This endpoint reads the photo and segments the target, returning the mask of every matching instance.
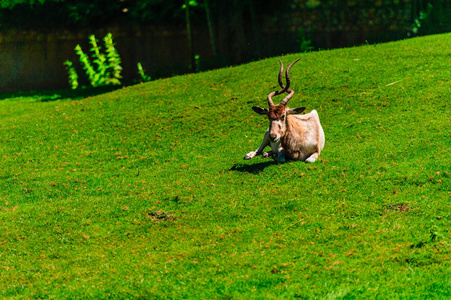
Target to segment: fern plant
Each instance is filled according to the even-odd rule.
[[[92,53],[92,61],[88,54],[84,53],[80,45],[75,46],[75,51],[79,58],[81,64],[92,87],[95,87],[111,85],[120,85],[122,76],[120,75],[122,70],[120,57],[114,45],[112,34],[108,33],[104,38],[105,48],[105,53],[102,53],[102,49],[99,45],[95,35],[91,35],[89,39],[92,46],[90,50]],[[68,69],[69,77],[69,81],[73,89],[78,88],[78,76],[72,65],[72,62],[68,60],[64,63]],[[77,85],[73,80],[75,77]]]
[[[94,35],[89,36],[90,42],[91,46],[92,44],[91,52],[93,52],[92,57],[93,55],[93,63],[95,63],[97,67],[94,75],[92,85],[95,86],[100,86],[107,85],[107,69],[106,56],[102,53],[101,52],[101,48],[97,45],[97,40]]]
[[[151,79],[151,77],[146,74],[145,75],[145,70],[143,68],[141,63],[139,62],[137,63],[138,73],[140,77],[142,82],[150,81]]]
[[[70,84],[72,89],[76,89],[79,85],[78,80],[78,75],[76,72],[72,62],[68,60],[67,59],[64,63],[65,66],[68,73],[69,80],[69,84]]]
[[[312,45],[312,40],[308,38],[309,37],[305,34],[305,30],[304,29],[300,29],[297,34],[298,39],[295,41],[298,43],[300,52],[309,52],[313,50],[314,50],[314,47]]]
[[[112,34],[108,33],[104,39],[106,50],[108,63],[107,68],[107,85],[119,85],[122,78],[121,73],[122,70],[120,57],[114,45]]]
[[[76,45],[75,50],[76,54],[79,56],[79,60],[82,66],[85,71],[87,77],[92,86],[96,86],[96,72],[90,61],[90,59],[88,55],[84,53],[80,45]]]

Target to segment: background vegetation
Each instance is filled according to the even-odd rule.
[[[94,96],[88,93],[101,90],[57,91],[28,94],[1,94],[0,109],[2,167],[0,171],[0,296],[12,298],[218,298],[337,298],[356,299],[378,297],[387,299],[408,298],[445,298],[451,295],[449,275],[451,250],[450,97],[451,34],[411,39],[399,42],[279,57],[286,62],[302,57],[290,73],[296,94],[290,103],[318,110],[326,135],[326,144],[318,162],[310,165],[300,162],[281,164],[259,158],[245,162],[242,157],[260,143],[267,121],[249,108],[254,105],[264,105],[267,94],[277,88],[278,61],[273,58],[236,67],[154,81]]]
[[[451,11],[451,4],[444,0],[399,0],[393,1],[373,0],[369,1],[309,0],[272,1],[256,0],[227,1],[213,0],[172,0],[168,1],[156,0],[116,0],[112,1],[98,0],[93,1],[49,0],[4,0],[0,10],[0,29],[16,29],[41,31],[70,30],[104,28],[110,26],[158,26],[174,31],[187,31],[188,39],[194,39],[193,34],[208,28],[210,42],[193,41],[191,58],[203,47],[212,47],[212,56],[219,56],[233,63],[246,61],[270,55],[291,52],[295,43],[287,43],[284,39],[290,38],[294,41],[300,32],[312,41],[314,48],[329,48],[349,46],[366,42],[380,42],[398,39],[413,35],[420,35],[447,32],[451,30],[451,23],[447,17]],[[279,53],[265,53],[267,40],[264,36],[267,31],[277,32],[281,37],[272,42],[282,44],[280,48],[276,48]],[[302,40],[296,46],[301,46]]]
[[[122,82],[126,84],[136,81],[137,75],[136,65],[139,61],[152,79],[240,64],[267,57],[285,54],[384,42],[422,35],[447,32],[451,30],[450,18],[451,2],[443,0],[403,0],[389,1],[381,0],[359,1],[323,0],[297,0],[281,1],[245,0],[222,1],[218,0],[116,0],[112,1],[98,0],[93,1],[51,0],[6,0],[0,2],[0,60],[2,64],[0,71],[0,91],[10,91],[40,89],[51,89],[68,87],[67,81],[63,79],[66,73],[63,63],[67,60],[74,62],[73,48],[78,44],[86,50],[88,37],[92,35],[103,37],[108,33],[112,33],[123,62]],[[74,63],[75,70],[79,75],[83,71]],[[80,86],[89,84],[81,79]]]

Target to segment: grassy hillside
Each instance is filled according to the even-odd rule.
[[[325,148],[316,163],[289,162],[281,165],[260,157],[244,162],[244,155],[259,145],[269,121],[250,110],[253,105],[266,106],[266,95],[277,88],[278,61],[273,58],[236,67],[156,81],[86,98],[58,91],[33,95],[0,95],[1,156],[0,191],[0,296],[15,298],[201,298],[229,299],[252,298],[349,299],[374,298],[437,298],[451,296],[451,128],[450,89],[451,67],[451,35],[438,35],[386,44],[281,57],[286,64],[301,57],[290,73],[296,94],[290,102],[290,107],[305,106],[318,111],[326,136]]]

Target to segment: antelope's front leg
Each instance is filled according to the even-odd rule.
[[[310,163],[312,163],[316,161],[319,155],[319,154],[320,153],[316,152],[312,154],[305,160],[305,162]]]
[[[262,154],[264,148],[269,145],[270,142],[269,137],[269,128],[265,133],[262,143],[259,147],[259,148],[254,151],[250,152],[249,153],[245,155],[244,159],[247,160],[254,158],[257,155]]]
[[[270,145],[272,149],[273,155],[273,159],[277,161],[278,162],[283,163],[286,161],[285,156],[285,151],[281,145],[280,141],[276,143],[271,143]]]

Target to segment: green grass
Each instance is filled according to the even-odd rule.
[[[451,35],[437,35],[386,44],[286,56],[282,58],[286,64],[301,57],[290,73],[296,93],[289,106],[305,106],[318,111],[326,136],[325,148],[316,163],[291,162],[280,164],[257,157],[249,161],[243,161],[244,155],[259,145],[269,121],[250,110],[253,105],[266,106],[266,95],[277,88],[278,61],[274,58],[231,68],[155,81],[90,97],[87,90],[82,96],[62,91],[35,94],[3,95],[0,105],[1,142],[0,147],[0,296],[8,298],[107,298],[279,299],[446,298],[451,297],[451,110],[449,106],[451,69]]]

